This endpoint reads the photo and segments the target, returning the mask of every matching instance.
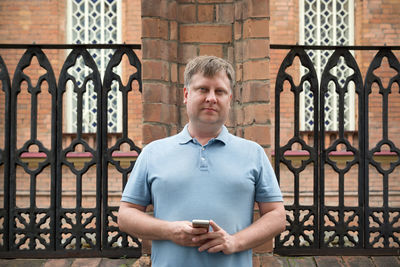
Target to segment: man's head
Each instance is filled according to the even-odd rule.
[[[189,122],[189,129],[194,136],[198,132],[207,132],[214,135],[220,131],[222,126],[228,118],[232,96],[232,90],[234,82],[234,72],[232,67],[226,60],[211,56],[201,56],[190,61],[187,65],[185,73],[184,102],[186,105]]]
[[[186,66],[184,74],[184,87],[189,89],[192,78],[195,74],[200,73],[204,76],[209,78],[215,76],[218,72],[223,71],[227,76],[230,82],[230,89],[232,90],[234,86],[235,76],[234,70],[231,64],[225,60],[214,56],[199,56],[189,61]]]

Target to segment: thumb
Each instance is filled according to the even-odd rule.
[[[220,227],[212,220],[210,220],[210,224],[214,232],[218,231],[222,228]]]

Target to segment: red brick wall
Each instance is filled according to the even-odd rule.
[[[142,1],[142,29],[143,79],[144,83],[143,92],[143,143],[147,144],[150,140],[159,138],[176,133],[178,121],[178,108],[175,104],[177,100],[178,65],[177,60],[177,43],[178,33],[176,12],[177,4],[173,1]]]

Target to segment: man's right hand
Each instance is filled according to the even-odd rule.
[[[202,241],[193,242],[193,238],[199,235],[207,233],[207,229],[203,228],[194,228],[192,227],[192,223],[188,221],[177,221],[173,222],[169,222],[169,232],[170,234],[169,239],[173,242],[179,245],[193,247],[200,246],[206,242],[207,241],[201,240]]]
[[[194,242],[192,238],[206,233],[208,229],[200,228],[193,228],[191,222],[187,221],[175,221],[171,222],[158,219],[145,213],[146,207],[126,202],[121,202],[118,217],[118,223],[121,231],[140,238],[150,240],[168,240],[182,246],[189,246],[194,247],[203,245],[207,241],[203,240]]]

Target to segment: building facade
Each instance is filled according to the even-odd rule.
[[[270,49],[270,44],[339,45],[371,46],[376,45],[399,45],[400,29],[400,2],[391,0],[286,0],[282,1],[230,0],[145,0],[64,0],[0,1],[0,44],[78,44],[115,43],[142,44],[142,49],[135,51],[142,63],[142,93],[138,84],[134,84],[128,98],[128,136],[139,148],[154,140],[175,134],[183,128],[187,121],[182,92],[184,66],[192,57],[200,55],[213,55],[222,57],[232,62],[236,71],[236,83],[230,117],[227,126],[232,133],[255,141],[265,148],[268,155],[274,160],[275,84],[279,68],[289,49]],[[31,95],[28,84],[22,82],[17,102],[16,148],[20,150],[31,137]],[[340,184],[344,184],[345,203],[351,206],[358,205],[358,171],[355,165],[345,176],[344,182],[334,179],[327,179],[325,185],[326,204],[336,205],[340,202],[338,195]],[[63,148],[70,146],[76,136],[78,117],[75,111],[78,101],[71,84],[66,90],[63,101],[62,131]],[[358,149],[359,134],[358,123],[360,118],[356,88],[350,88],[344,99],[345,140]],[[93,85],[89,84],[83,98],[82,132],[87,143],[92,147],[96,147],[96,94],[93,90]],[[294,99],[287,84],[280,99],[280,146],[286,144],[292,136],[295,123]],[[326,96],[326,131],[323,137],[327,148],[339,138],[339,100],[332,86]],[[312,135],[314,113],[309,89],[306,85],[299,101],[299,129],[302,140],[312,147],[314,141]],[[46,93],[46,84],[42,84],[39,100],[37,138],[46,148],[51,146],[50,109],[51,94]],[[372,146],[382,140],[382,101],[378,88],[374,86],[370,100],[369,127],[369,142]],[[109,101],[108,143],[114,143],[121,135],[122,123],[121,96],[113,86]],[[397,127],[399,119],[399,85],[393,84],[388,113],[390,125],[389,138],[396,146],[400,147],[400,136]],[[32,183],[28,174],[20,167],[16,172],[17,207],[26,205]],[[299,180],[302,204],[317,205],[313,201],[315,195],[312,169],[307,168]],[[279,177],[286,205],[291,205],[295,197],[295,176],[287,169],[283,168]],[[76,177],[65,170],[63,207],[74,208],[76,204]],[[383,202],[381,174],[372,169],[369,198],[373,206],[381,207]],[[37,187],[43,189],[37,196],[37,205],[44,208],[50,205],[47,192],[51,190],[50,170],[45,170],[37,181]],[[93,167],[84,176],[82,205],[89,208],[96,204],[92,186],[96,171]],[[0,55],[8,68],[9,76],[13,77],[18,63],[25,51],[20,49],[0,49]],[[377,49],[352,51],[364,80]],[[54,69],[55,77],[59,75],[69,51],[58,49],[46,49],[45,53]],[[400,194],[398,168],[387,178],[392,191],[389,195],[391,206],[399,208]],[[308,53],[320,78],[332,51],[310,51]],[[122,187],[120,175],[109,172],[112,197],[109,204],[117,207]],[[90,53],[103,76],[111,51],[90,49]],[[80,58],[70,71],[80,85],[84,83],[84,77],[91,72]],[[33,57],[30,66],[23,70],[31,79],[34,87],[44,71]],[[124,85],[128,80],[128,74],[132,72],[127,58],[114,70],[121,75]],[[379,73],[386,84],[397,74],[385,61]],[[297,61],[290,70],[298,85],[300,77],[308,71]],[[343,81],[353,72],[343,63],[333,71]],[[337,147],[336,162],[350,162],[345,147]],[[5,94],[0,90],[0,109],[5,107]],[[381,163],[390,166],[390,160],[396,164],[399,154]],[[333,167],[327,167],[326,176],[337,175]],[[73,152],[87,152],[84,146],[76,146]],[[0,131],[0,148],[4,146],[4,131]],[[254,252],[270,251],[270,243]],[[4,112],[0,112],[0,130],[5,121]],[[120,152],[130,152],[129,145],[120,146]],[[305,150],[298,144],[292,147],[293,152]],[[39,148],[34,145],[29,148],[30,153],[38,152]],[[379,152],[394,151],[386,145]],[[256,254],[255,261],[263,261]],[[399,50],[393,52],[399,58]]]

